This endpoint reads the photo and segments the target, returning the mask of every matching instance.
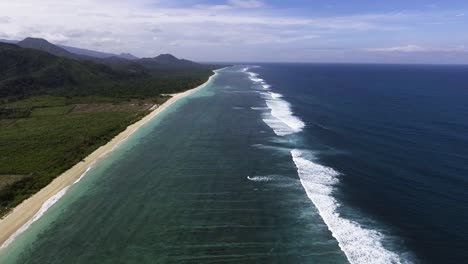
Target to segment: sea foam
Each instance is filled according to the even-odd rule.
[[[279,136],[285,136],[302,131],[305,126],[304,122],[294,115],[288,102],[282,99],[283,95],[269,91],[258,91],[264,99],[267,106],[270,111],[264,113],[263,117],[263,121],[269,126],[273,129],[274,133]],[[271,86],[265,82],[265,80],[258,78],[258,74],[253,72],[245,71],[248,75],[250,80],[255,83],[260,83],[261,87],[265,90],[269,90]],[[260,110],[256,107],[251,109]]]
[[[339,244],[339,246],[345,254],[350,263],[357,263],[361,264],[366,263],[378,264],[382,263],[404,263],[398,255],[386,249],[382,244],[383,235],[375,230],[369,230],[350,220],[341,217],[337,210],[340,205],[332,195],[333,191],[333,187],[338,181],[339,173],[331,168],[317,164],[305,158],[301,150],[295,149],[290,152],[297,169],[300,180],[309,198],[318,210],[320,215]]]
[[[67,186],[54,195],[44,202],[38,212],[30,219],[23,225],[18,229],[2,244],[0,248],[4,248],[6,247],[14,241],[17,237],[23,233],[35,222],[40,218],[57,202],[65,195],[70,186]]]
[[[262,182],[271,181],[275,178],[272,176],[247,176],[247,179],[251,181]]]
[[[317,164],[307,159],[301,150],[296,149],[289,150],[297,169],[301,184],[305,190],[307,195],[318,210],[327,227],[338,242],[339,246],[346,256],[350,263],[355,264],[370,263],[374,264],[389,263],[393,264],[402,263],[406,263],[396,254],[386,249],[382,244],[383,234],[377,231],[365,228],[356,222],[341,217],[337,210],[340,206],[337,200],[333,197],[334,185],[340,181],[338,179],[339,173],[331,168]],[[264,98],[267,106],[270,111],[263,114],[263,121],[279,136],[284,136],[302,131],[305,126],[304,122],[293,114],[290,104],[282,98],[283,95],[269,91],[258,91],[260,95]],[[246,71],[245,72],[255,84],[260,84],[264,90],[269,90],[271,86],[266,83],[263,79],[258,78],[258,74]],[[254,181],[264,181],[268,178],[261,178],[249,177],[248,179]],[[262,108],[256,107],[251,108],[257,110],[262,110]]]
[[[268,96],[264,96],[266,104],[270,110],[269,115],[264,115],[263,120],[266,124],[272,128],[275,133],[279,136],[283,136],[295,133],[302,131],[305,126],[304,122],[298,118],[299,117],[294,116],[289,103],[282,99],[280,94],[274,93],[269,93]]]

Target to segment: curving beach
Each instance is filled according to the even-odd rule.
[[[204,84],[181,93],[173,94],[171,98],[140,120],[129,126],[123,131],[106,144],[100,147],[88,156],[82,161],[78,163],[55,179],[48,185],[13,209],[10,213],[0,220],[0,248],[5,248],[19,235],[25,231],[29,226],[43,215],[47,210],[51,206],[65,194],[69,187],[78,182],[95,163],[103,158],[142,126],[157,116],[176,102],[181,99],[206,86],[217,75],[218,69]]]

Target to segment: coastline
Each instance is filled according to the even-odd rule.
[[[214,73],[207,81],[199,86],[181,93],[173,94],[171,98],[142,118],[129,126],[111,140],[90,154],[83,160],[72,167],[54,179],[51,183],[17,206],[13,210],[0,220],[0,250],[6,248],[17,236],[26,231],[29,226],[38,219],[56,202],[65,194],[69,187],[80,181],[96,162],[102,159],[141,127],[150,121],[179,100],[203,88],[207,85],[217,76],[219,69],[213,71]]]

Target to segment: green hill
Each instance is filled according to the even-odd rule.
[[[156,96],[162,93],[168,93],[179,92],[196,86],[204,82],[212,73],[213,66],[205,66],[173,57],[167,61],[156,58],[147,60],[144,64],[141,60],[130,61],[116,57],[106,58],[106,65],[86,60],[76,60],[64,57],[59,57],[43,51],[27,48],[22,48],[14,44],[0,43],[0,100],[16,100],[36,95],[83,96],[134,97],[147,97]]]
[[[16,44],[21,47],[26,48],[34,49],[44,51],[51,54],[56,56],[69,58],[74,59],[80,59],[80,55],[75,54],[70,52],[63,48],[57,46],[51,43],[44,39],[38,38],[34,38],[28,37],[21,41]]]
[[[35,94],[58,92],[59,89],[69,88],[72,93],[73,88],[93,83],[106,83],[125,78],[125,74],[117,72],[106,66],[88,62],[79,61],[58,57],[45,52],[31,49],[23,48],[13,44],[0,43],[0,97],[18,97],[23,98]]]

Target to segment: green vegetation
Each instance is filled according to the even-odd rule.
[[[214,66],[206,66],[183,60],[178,60],[172,64],[162,64],[158,58],[133,61],[128,61],[121,59],[109,59],[103,60],[98,63],[86,60],[75,60],[63,57],[58,57],[40,50],[25,48],[12,44],[0,43],[0,100],[7,101],[15,101],[37,95],[47,95],[71,97],[76,96],[91,96],[144,98],[156,96],[162,93],[174,93],[189,89],[205,82],[212,73]]]
[[[55,178],[114,137],[132,123],[143,117],[154,104],[160,104],[169,98],[160,95],[184,91],[204,83],[213,73],[214,66],[205,66],[184,60],[180,60],[170,55],[165,55],[154,58],[129,61],[119,58],[93,59],[71,56],[49,43],[35,39],[28,39],[28,48],[22,48],[16,45],[0,43],[0,216],[48,184]],[[54,51],[56,56],[41,50]]]
[[[0,206],[3,211],[14,206],[48,184],[55,177],[69,168],[115,136],[133,122],[142,117],[144,113],[130,113],[121,112],[115,113],[71,114],[55,116],[44,116],[21,119],[10,125],[0,127],[0,147],[2,151],[0,155],[0,174],[31,174],[33,176],[17,182],[0,191]]]
[[[51,182],[54,178],[81,160],[100,146],[107,142],[133,122],[137,121],[148,112],[144,111],[75,113],[72,110],[76,103],[96,102],[96,98],[73,98],[42,96],[30,98],[13,103],[5,104],[0,107],[23,107],[23,109],[30,109],[30,114],[27,118],[7,119],[0,119],[0,175],[2,175],[2,182],[11,182],[11,184],[5,184],[0,190],[0,216],[10,209]],[[112,102],[116,104],[124,104],[135,103],[109,98],[97,98],[104,102]],[[167,97],[150,99],[149,102],[163,102]],[[14,181],[10,179],[16,175],[31,175]]]
[[[64,115],[70,112],[74,107],[75,106],[69,105],[65,106],[49,107],[45,107],[35,108],[31,113],[31,117],[50,116],[60,115]]]

